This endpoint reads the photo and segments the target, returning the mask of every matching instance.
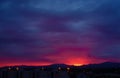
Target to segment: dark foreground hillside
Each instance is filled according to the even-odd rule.
[[[96,64],[83,66],[79,67],[65,65],[63,64],[59,64],[58,66],[58,64],[47,66],[37,66],[39,67],[31,66],[18,66],[8,67],[4,67],[0,69],[0,78],[120,78],[120,64],[114,63],[103,63],[101,64]],[[108,65],[110,66],[107,66]]]

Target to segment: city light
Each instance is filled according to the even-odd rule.
[[[68,71],[71,69],[68,67],[67,70]]]
[[[19,69],[17,66],[16,68],[17,72]]]
[[[8,69],[9,70],[11,70],[10,66]]]
[[[58,67],[58,70],[61,70],[61,67]]]

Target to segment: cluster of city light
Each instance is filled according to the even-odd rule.
[[[68,67],[65,69],[68,71],[70,71],[70,68]],[[63,69],[60,67],[58,67],[59,72],[61,70]],[[19,71],[19,67],[14,68],[18,71]],[[9,66],[8,70],[12,70],[11,66],[10,68]],[[44,70],[44,67],[42,67],[41,70]]]
[[[18,71],[19,69],[19,67],[14,68]],[[10,68],[9,66],[8,70],[12,70],[11,66]]]

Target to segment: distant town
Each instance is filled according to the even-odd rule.
[[[97,64],[93,64],[81,66],[76,66],[61,64],[56,64],[45,66],[11,66],[1,67],[0,70],[0,78],[120,78],[120,63],[116,63],[106,62],[105,63]]]

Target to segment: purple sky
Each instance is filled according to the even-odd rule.
[[[120,62],[120,0],[62,0],[8,0],[0,0],[0,66],[11,65],[39,65],[56,63],[75,64],[81,64],[98,63],[108,61],[116,62]]]

